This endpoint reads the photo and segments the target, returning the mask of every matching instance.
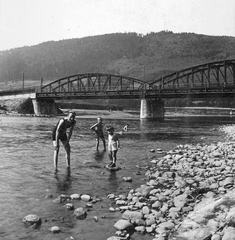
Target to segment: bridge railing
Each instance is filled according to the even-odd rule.
[[[157,85],[153,85],[149,88],[153,90],[172,89],[206,89],[216,89],[231,88],[235,88],[235,83],[209,83],[211,84],[206,83],[206,84],[195,83],[193,84],[181,84]]]

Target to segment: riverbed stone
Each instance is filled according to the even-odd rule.
[[[130,221],[134,221],[139,220],[143,218],[143,213],[138,211],[131,211],[127,210],[122,214],[122,218]]]
[[[72,203],[68,203],[63,206],[68,210],[73,210],[74,209],[74,205]]]
[[[73,200],[80,200],[81,195],[79,194],[75,194],[77,193],[70,195],[70,198]]]
[[[224,236],[223,234],[222,240],[235,240],[235,228],[233,227],[227,227],[224,231]]]
[[[34,226],[35,228],[40,227],[40,226],[42,222],[40,217],[36,215],[32,214],[28,214],[30,215],[25,216],[22,220],[25,225],[28,226]]]
[[[92,197],[90,195],[86,194],[82,194],[81,196],[81,200],[86,201],[87,202],[92,200]]]
[[[137,192],[141,194],[141,196],[146,197],[147,197],[152,189],[153,188],[145,185],[141,185],[140,187],[136,189],[136,193]]]
[[[134,227],[133,226],[129,221],[124,219],[122,219],[118,220],[114,225],[114,228],[118,230],[122,230],[120,231],[126,230],[128,232],[132,232],[134,231]]]
[[[54,226],[50,228],[50,230],[49,228],[50,232],[55,233],[60,233],[60,228],[58,226]]]
[[[78,208],[74,210],[74,214],[76,217],[76,219],[82,220],[86,219],[87,215],[87,212],[85,208],[81,207]]]

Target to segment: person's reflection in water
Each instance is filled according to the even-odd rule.
[[[96,161],[102,161],[104,157],[104,155],[106,151],[99,152],[99,151],[95,153],[94,158]]]
[[[55,175],[56,180],[57,178],[57,182],[56,184],[59,191],[66,191],[70,188],[72,183],[71,178],[70,170],[67,169],[66,174],[65,176],[61,177],[60,177],[57,175]]]
[[[119,186],[116,175],[116,171],[110,171],[110,174],[108,180],[110,184],[111,188],[111,191],[116,191],[119,187]]]

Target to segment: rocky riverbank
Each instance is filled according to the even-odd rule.
[[[167,153],[164,157],[151,160],[152,166],[147,170],[146,175],[148,181],[137,189],[133,189],[126,195],[121,196],[109,195],[108,197],[114,201],[117,207],[113,211],[122,211],[121,219],[117,221],[114,226],[117,230],[118,237],[110,237],[108,240],[122,239],[127,238],[134,232],[146,233],[152,235],[154,240],[178,239],[179,240],[201,240],[205,239],[222,240],[228,240],[235,239],[235,190],[234,188],[235,142],[231,141],[234,137],[235,130],[235,126],[229,126],[220,130],[225,132],[229,138],[230,142],[219,143],[215,143],[208,145],[197,144],[196,146],[190,145],[180,145],[175,149]]]

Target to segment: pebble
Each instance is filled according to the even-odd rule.
[[[60,232],[60,228],[58,226],[54,226],[49,229],[51,231],[49,232],[55,233],[59,233]]]

